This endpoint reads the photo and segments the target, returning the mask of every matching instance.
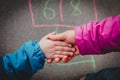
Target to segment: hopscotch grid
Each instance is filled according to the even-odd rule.
[[[62,64],[64,63],[58,63],[59,66],[69,66],[74,64],[87,63],[92,63],[94,69],[96,69],[96,66],[94,56],[93,57],[92,55],[90,60],[83,60],[75,62],[68,63]]]
[[[94,10],[95,19],[98,20],[97,8],[96,4],[96,0],[93,0],[93,4]]]
[[[63,0],[60,0],[60,6],[59,4],[60,12],[60,17],[62,23],[64,21],[63,16],[63,7],[62,9],[63,4]]]
[[[29,8],[32,21],[33,28],[34,27],[46,27],[51,26],[64,27],[68,27],[66,28],[72,27],[73,29],[74,25],[64,24],[35,24],[35,22],[34,13],[32,8],[32,4],[31,0],[28,0],[28,4]],[[62,5],[63,1],[64,0],[60,0],[59,9],[60,7],[60,19],[62,23],[64,21],[63,16],[63,8],[62,7],[63,3]],[[96,0],[93,0],[93,7],[95,18],[95,20],[98,20],[97,13],[96,4]],[[79,25],[78,24],[78,26],[79,26]]]

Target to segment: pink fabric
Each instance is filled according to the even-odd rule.
[[[85,55],[102,54],[107,53],[113,51],[120,51],[120,15],[116,15],[118,16],[114,16],[106,18],[102,21],[101,22],[95,21],[93,21],[87,24],[82,25],[78,27],[75,27],[75,37],[76,45],[77,45],[80,52],[80,54]]]

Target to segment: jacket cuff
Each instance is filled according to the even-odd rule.
[[[33,66],[32,67],[32,73],[35,73],[38,69],[42,69],[44,65],[45,61],[45,57],[43,52],[42,51],[38,42],[36,41],[31,41],[33,40],[29,41],[32,42],[33,47],[34,51],[33,49],[33,54],[30,56],[33,57],[29,60],[31,60],[31,65],[35,65]]]
[[[75,42],[78,48],[81,55],[86,55],[87,52],[86,47],[84,43],[84,41],[82,37],[83,37],[82,32],[83,34],[82,29],[81,27],[76,27],[74,28],[75,30]]]

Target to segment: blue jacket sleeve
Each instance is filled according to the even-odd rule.
[[[0,57],[0,80],[9,80],[9,79],[4,69],[3,61],[3,57],[1,55]]]
[[[37,70],[42,69],[45,61],[45,57],[42,52],[38,43],[36,42],[38,41],[31,41],[33,40],[29,41],[23,44],[17,51],[12,54],[7,54],[7,55],[3,57],[4,68],[6,72],[7,75],[9,76],[10,80],[28,80]]]

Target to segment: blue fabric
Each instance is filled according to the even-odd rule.
[[[0,80],[9,80],[7,75],[4,69],[3,61],[3,57],[1,55],[0,57]]]
[[[4,68],[8,76],[9,76],[10,80],[23,80],[27,79],[27,80],[38,70],[43,68],[45,60],[45,56],[44,56],[42,51],[41,50],[39,45],[37,41],[31,41],[33,40],[29,41],[23,44],[17,51],[12,54],[7,54],[7,55],[3,57]]]

